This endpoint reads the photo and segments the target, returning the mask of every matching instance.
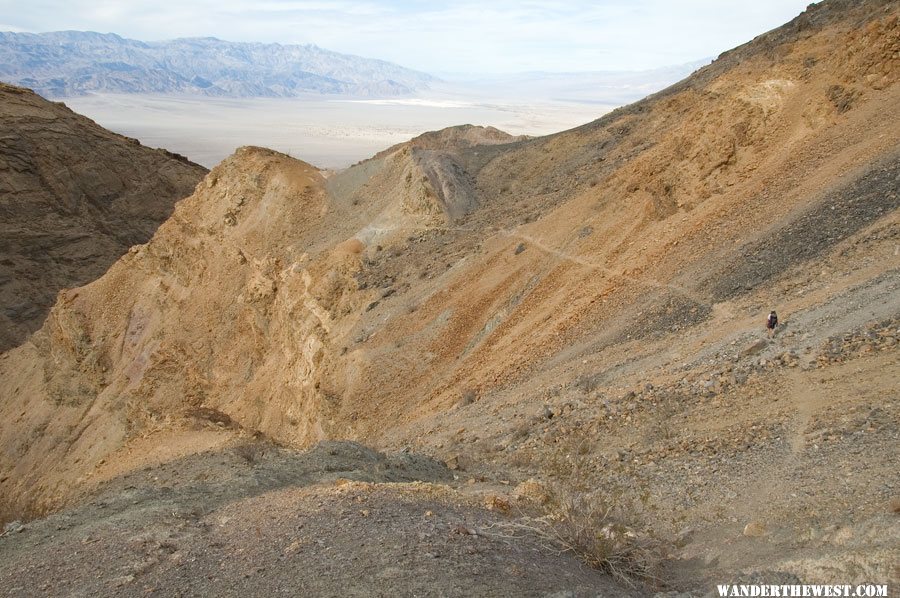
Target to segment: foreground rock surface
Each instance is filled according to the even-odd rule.
[[[24,531],[0,536],[0,595],[187,596],[307,595],[312,596],[546,596],[559,592],[567,596],[638,596],[632,589],[615,583],[603,574],[585,568],[573,557],[556,552],[536,537],[514,534],[514,516],[486,509],[476,496],[461,493],[445,484],[453,479],[444,465],[409,453],[386,456],[354,443],[324,442],[305,454],[249,442],[224,451],[201,454],[112,480],[80,506],[37,522]]]

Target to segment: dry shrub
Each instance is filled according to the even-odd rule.
[[[537,458],[530,450],[520,449],[509,457],[509,466],[540,470],[540,475],[547,483],[531,479],[519,485],[514,492],[520,519],[498,526],[502,533],[525,534],[538,537],[547,549],[572,554],[590,567],[599,570],[628,585],[646,584],[653,585],[660,579],[658,573],[665,556],[665,549],[668,544],[660,535],[660,513],[652,500],[652,494],[640,479],[633,478],[611,485],[604,471],[610,464],[599,457],[601,446],[596,434],[582,426],[558,430],[549,438],[545,435],[545,448]],[[601,490],[597,490],[600,479],[607,479]]]
[[[541,517],[523,517],[522,527],[538,535],[549,548],[573,554],[590,567],[603,571],[626,584],[647,583],[657,581],[656,572],[664,556],[664,543],[649,525],[658,518],[651,501],[651,493],[639,484],[625,487],[606,486],[599,492],[592,481],[596,440],[584,431],[574,431],[558,443],[555,450],[545,457],[542,464],[545,472],[555,479],[556,483],[546,488],[547,496],[543,503]]]
[[[230,416],[218,410],[206,407],[198,406],[187,410],[186,415],[195,419],[201,422],[208,422],[219,427],[228,428],[233,428],[238,426]]]
[[[666,401],[659,404],[651,415],[649,422],[645,430],[644,439],[647,444],[653,444],[662,441],[670,441],[678,436],[679,429],[676,424],[676,418],[679,413],[677,403],[671,399],[667,399]]]
[[[649,530],[642,530],[633,520],[636,515],[634,506],[627,501],[620,502],[601,493],[595,492],[590,494],[557,494],[553,501],[549,527],[558,543],[567,551],[575,554],[590,567],[604,571],[616,578],[628,582],[635,579],[647,581],[655,579],[655,571],[662,557],[662,543]]]
[[[522,469],[533,469],[535,464],[535,456],[532,451],[520,448],[514,451],[507,459],[508,464],[512,467]]]
[[[234,447],[233,451],[235,455],[251,466],[255,465],[267,454],[267,448],[265,444],[254,442],[248,442]]]
[[[571,492],[590,492],[593,487],[592,479],[596,465],[594,458],[596,450],[597,440],[583,430],[574,430],[560,436],[556,441],[551,451],[542,457],[541,463],[544,474],[549,476]]]
[[[463,389],[459,403],[460,406],[464,406],[469,405],[473,403],[477,400],[478,396],[475,390],[470,388]]]
[[[546,516],[532,521],[535,531],[562,551],[572,553],[590,567],[602,571],[627,584],[632,584],[636,581],[646,582],[657,580],[656,571],[663,555],[662,542],[648,531],[644,531],[633,521],[635,514],[629,501],[618,495],[608,495],[600,492],[584,493],[573,493],[556,490],[551,497]]]
[[[492,494],[487,496],[485,499],[485,506],[488,510],[500,512],[506,514],[511,511],[511,504],[508,498],[501,496]]]
[[[514,490],[513,495],[517,500],[529,502],[536,505],[543,506],[547,505],[550,501],[552,497],[552,493],[545,484],[533,478],[530,478],[518,484]]]

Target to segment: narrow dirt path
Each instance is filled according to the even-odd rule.
[[[696,294],[693,291],[680,286],[661,282],[653,279],[644,279],[631,276],[621,271],[616,271],[592,261],[549,246],[542,241],[532,236],[513,230],[501,230],[497,232],[504,236],[520,239],[528,242],[541,250],[562,260],[571,262],[593,270],[601,272],[612,278],[626,279],[638,285],[661,290],[669,290],[694,302],[703,305],[709,305],[709,300]]]
[[[790,372],[785,376],[786,396],[790,401],[795,412],[788,428],[790,434],[789,441],[794,459],[798,459],[806,447],[805,432],[814,415],[823,402],[819,393],[814,391],[809,379],[810,372]]]

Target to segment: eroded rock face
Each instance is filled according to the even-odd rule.
[[[290,444],[306,444],[328,435],[329,402],[335,394],[328,382],[334,338],[342,333],[342,316],[354,310],[355,270],[359,255],[344,247],[312,253],[308,233],[317,229],[326,214],[322,178],[313,167],[268,150],[246,148],[212,171],[194,195],[182,202],[148,244],[135,246],[100,279],[82,288],[63,292],[43,327],[21,351],[34,352],[45,366],[23,377],[22,386],[37,384],[42,389],[25,399],[30,405],[18,419],[21,427],[40,430],[43,439],[57,438],[56,448],[7,428],[4,441],[17,446],[18,462],[5,464],[30,479],[27,463],[38,460],[44,473],[80,467],[69,460],[78,452],[100,459],[129,435],[154,429],[159,423],[203,407],[227,414],[235,424],[252,430],[265,429],[270,437]]]
[[[83,285],[98,277],[132,245],[145,242],[171,213],[175,202],[189,195],[206,170],[172,153],[141,146],[138,142],[112,133],[61,105],[49,102],[26,89],[0,84],[0,352],[23,342],[26,335],[40,327],[59,290]]]

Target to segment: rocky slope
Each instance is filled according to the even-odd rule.
[[[893,1],[826,1],[658,94],[577,129],[545,138],[470,144],[466,137],[479,131],[448,131],[398,148],[327,178],[310,166],[265,149],[244,148],[217,167],[146,245],[136,247],[95,283],[62,294],[46,323],[29,343],[0,357],[0,413],[12,426],[0,430],[0,487],[9,517],[53,509],[117,475],[256,434],[296,448],[327,438],[350,438],[389,448],[411,447],[446,461],[461,478],[498,487],[531,477],[631,506],[643,525],[669,540],[664,580],[672,587],[705,593],[713,582],[742,576],[823,584],[894,580],[898,522],[889,505],[900,485],[892,457],[900,443],[897,396],[900,301],[900,125],[889,116],[900,112],[900,10]],[[778,309],[784,324],[774,340],[765,340],[762,325],[770,308]],[[216,437],[198,435],[198,420],[220,423]]]
[[[46,101],[29,90],[0,84],[0,352],[16,345],[41,325],[60,288],[77,287],[98,277],[132,245],[146,241],[160,223],[170,216],[175,202],[190,194],[206,170],[169,152],[142,147],[137,141],[111,133],[60,105]]]
[[[62,97],[96,93],[184,93],[228,97],[293,97],[304,94],[346,94],[360,96],[389,96],[409,93],[426,88],[433,77],[388,62],[332,52],[312,45],[291,45],[230,42],[213,38],[194,38],[155,42],[145,42],[92,32],[64,31],[37,34],[0,32],[0,80],[30,88],[47,97]]]

